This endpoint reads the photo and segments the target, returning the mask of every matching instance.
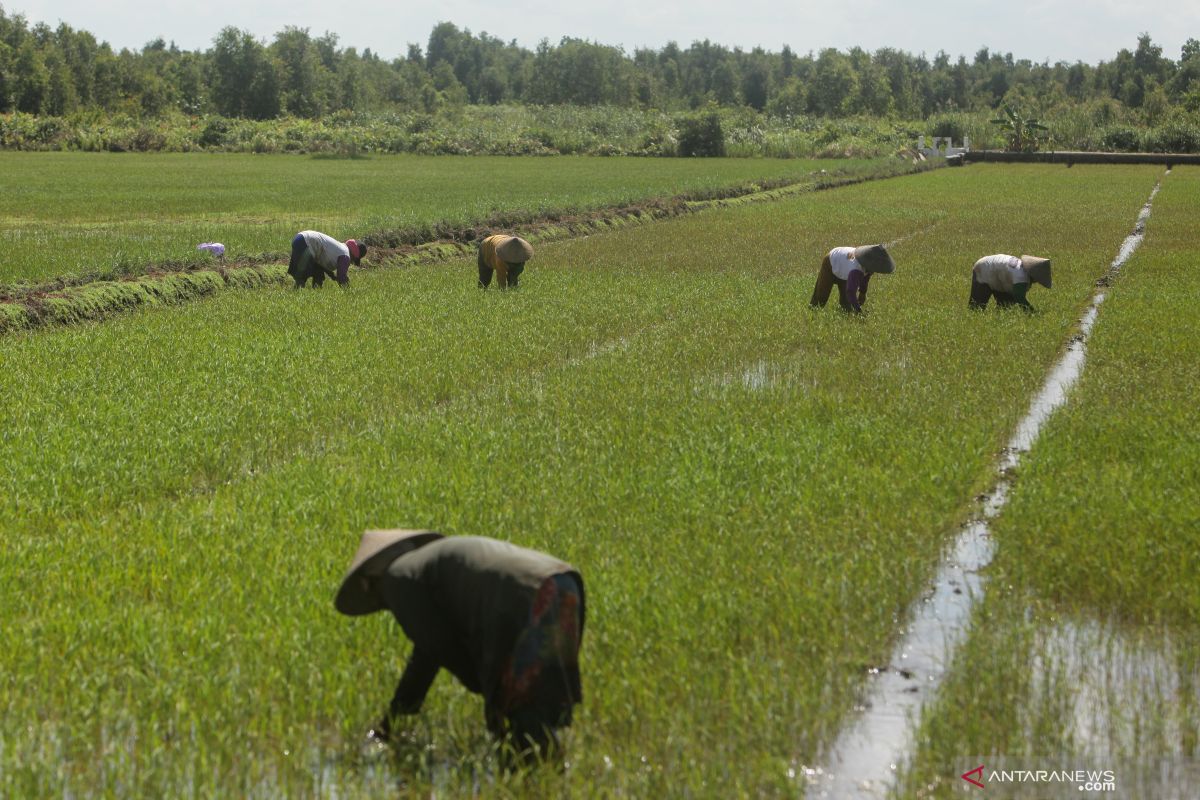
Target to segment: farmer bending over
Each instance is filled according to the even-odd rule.
[[[889,274],[895,271],[895,264],[883,244],[854,247],[845,246],[832,249],[822,261],[813,295],[810,303],[812,307],[825,307],[834,284],[838,286],[840,305],[843,310],[856,313],[861,313],[871,275],[877,273]]]
[[[979,259],[973,266],[971,290],[969,304],[969,309],[984,309],[993,295],[999,307],[1004,308],[1018,305],[1029,311],[1035,310],[1025,298],[1032,282],[1040,283],[1047,288],[1051,287],[1051,260],[1023,254],[1020,258],[1004,254],[996,254]]]
[[[367,245],[350,238],[344,244],[323,233],[307,230],[299,233],[293,238],[288,273],[295,281],[295,288],[299,290],[311,277],[313,288],[321,287],[327,275],[343,286],[348,286],[348,269],[351,262],[358,267],[367,250]]]
[[[533,255],[533,249],[528,242],[518,237],[504,234],[495,234],[487,237],[480,243],[478,255],[479,284],[481,288],[486,288],[490,285],[494,271],[499,289],[504,289],[508,287],[517,288],[520,274],[523,272],[525,264]]]
[[[375,740],[387,741],[397,715],[417,713],[438,671],[444,667],[470,691],[483,695],[486,726],[493,735],[510,740],[520,751],[543,753],[556,744],[555,729],[571,724],[572,707],[582,700],[578,655],[584,623],[584,590],[581,575],[573,567],[549,555],[485,537],[444,537],[437,532],[414,530],[367,530],[336,597],[335,606],[344,615],[362,615],[388,608],[414,645],[387,711],[370,734]]]

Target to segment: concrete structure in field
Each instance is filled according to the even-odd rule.
[[[952,137],[932,137],[932,147],[927,147],[927,137],[921,134],[918,145],[918,151],[927,158],[940,157],[950,157],[965,154],[970,148],[970,137],[964,137],[960,147],[954,147]]]

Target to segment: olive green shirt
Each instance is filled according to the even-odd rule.
[[[392,714],[417,712],[439,669],[446,668],[472,692],[481,693],[489,703],[493,700],[516,641],[530,621],[530,610],[537,590],[547,578],[566,573],[574,576],[580,587],[580,636],[584,623],[583,581],[575,567],[549,555],[485,537],[447,537],[419,547],[393,561],[381,580],[380,589],[384,602],[415,646],[392,702]],[[582,696],[578,687],[574,687],[576,697]]]

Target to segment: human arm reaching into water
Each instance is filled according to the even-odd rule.
[[[373,727],[371,734],[375,739],[386,740],[390,737],[392,720],[400,715],[410,715],[418,713],[429,690],[440,668],[440,664],[431,654],[419,647],[414,647],[404,672],[399,681],[387,711],[378,723]]]
[[[1024,311],[1032,312],[1036,310],[1027,300],[1027,293],[1030,287],[1030,283],[1014,283],[1011,294],[1016,304],[1022,307]]]
[[[850,272],[845,289],[845,301],[843,305],[849,310],[855,313],[862,313],[862,303],[865,302],[870,275],[861,270],[855,269]]]

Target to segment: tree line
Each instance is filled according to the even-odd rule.
[[[632,51],[570,37],[553,44],[544,40],[533,50],[445,22],[435,25],[424,47],[410,43],[405,54],[389,60],[371,50],[340,46],[336,34],[312,35],[306,28],[286,27],[268,43],[232,26],[221,30],[208,50],[188,52],[157,38],[139,50],[114,50],[87,31],[29,23],[23,15],[8,15],[0,5],[0,111],[59,116],[92,111],[154,117],[168,112],[259,119],[289,116],[315,119],[338,111],[434,111],[468,104],[601,105],[674,111],[706,106],[747,107],[776,116],[801,115],[836,117],[863,115],[921,119],[946,111],[975,111],[1013,105],[1036,109],[1096,100],[1115,101],[1153,117],[1176,107],[1200,112],[1200,41],[1189,38],[1175,61],[1143,33],[1133,50],[1121,49],[1111,61],[1038,63],[983,48],[969,58],[940,52],[931,59],[887,47],[871,52],[858,48],[798,54],[785,45],[777,52],[729,48],[707,41]]]

